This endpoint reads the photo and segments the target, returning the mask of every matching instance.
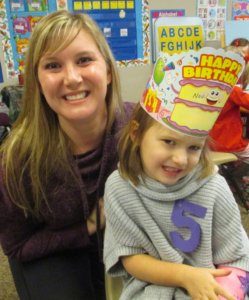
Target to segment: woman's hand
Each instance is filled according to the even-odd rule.
[[[96,215],[97,207],[95,206],[90,216],[87,220],[87,226],[89,235],[90,235],[94,234],[97,230],[97,217]],[[103,229],[105,226],[106,219],[104,211],[104,201],[103,197],[101,197],[96,205],[99,205],[100,219],[100,229]]]
[[[232,272],[227,269],[219,269],[221,270],[213,269],[197,268],[189,269],[188,274],[184,283],[183,282],[183,287],[186,289],[193,300],[219,300],[218,294],[228,300],[236,300],[236,298],[231,295],[227,290],[216,282],[215,277],[227,276]]]

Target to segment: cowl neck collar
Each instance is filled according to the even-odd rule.
[[[189,173],[189,174],[172,185],[163,184],[148,177],[144,174],[144,180],[139,176],[140,184],[135,186],[130,182],[137,191],[143,195],[150,198],[161,201],[172,201],[180,199],[189,195],[193,193],[202,186],[209,180],[212,175],[200,180],[199,178],[201,174],[202,170],[202,166],[200,164]]]

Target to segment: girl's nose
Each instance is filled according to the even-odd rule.
[[[187,165],[188,159],[188,154],[186,150],[187,149],[177,149],[176,151],[175,149],[172,159],[172,161],[179,166],[184,167]]]
[[[64,77],[64,84],[68,86],[72,86],[77,85],[83,81],[80,70],[77,66],[71,65],[70,65],[65,68]]]

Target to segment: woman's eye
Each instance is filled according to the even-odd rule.
[[[83,57],[81,58],[80,58],[78,62],[81,64],[82,63],[86,63],[91,61],[92,59],[88,57]]]
[[[166,140],[168,139],[164,140],[165,143],[170,145],[174,145],[174,141],[172,140]]]
[[[60,67],[58,63],[50,63],[46,65],[46,69],[52,69],[59,68]]]

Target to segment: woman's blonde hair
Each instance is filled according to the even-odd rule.
[[[245,67],[243,72],[241,76],[241,86],[244,91],[249,83],[249,63],[245,63]],[[243,57],[245,56],[238,46],[231,45],[223,48],[226,51],[230,51],[234,53],[238,54]],[[244,46],[249,45],[248,41],[245,39],[240,39],[242,44],[247,42],[248,43],[244,45],[240,45],[240,46]]]
[[[140,154],[140,145],[145,134],[155,121],[141,106],[140,103],[138,103],[127,125],[123,129],[121,137],[119,141],[118,148],[119,157],[120,161],[119,166],[120,175],[125,179],[129,179],[133,184],[138,185],[139,181],[138,175],[144,178],[143,166]],[[203,149],[201,155],[199,163],[201,163],[203,167],[203,170],[200,176],[200,180],[214,173],[214,165],[208,145],[208,141],[206,141]],[[134,123],[138,124],[134,140],[131,139],[130,134],[133,128]]]
[[[88,32],[94,39],[106,63],[108,72],[110,72],[112,80],[107,89],[106,101],[108,114],[108,118],[106,130],[110,130],[114,120],[116,111],[119,110],[122,112],[122,104],[119,78],[115,60],[107,42],[97,24],[87,14],[73,14],[67,11],[57,11],[47,15],[38,23],[33,32],[29,42],[26,59],[25,70],[24,91],[22,99],[22,110],[17,120],[14,124],[10,134],[2,146],[0,152],[7,189],[12,200],[15,204],[24,210],[25,214],[31,214],[38,216],[42,213],[41,208],[44,201],[49,206],[47,199],[45,190],[48,183],[50,174],[59,168],[72,175],[72,170],[70,166],[68,155],[70,152],[70,143],[68,138],[59,125],[57,114],[50,108],[40,90],[38,76],[38,65],[41,57],[48,53],[57,53],[66,48],[74,39],[82,29]],[[33,203],[30,203],[27,196],[27,187],[23,181],[26,176],[30,177]]]

